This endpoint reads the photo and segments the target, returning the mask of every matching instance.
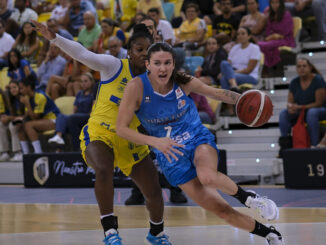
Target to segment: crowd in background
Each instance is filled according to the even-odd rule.
[[[134,24],[144,23],[157,41],[166,41],[174,47],[178,69],[190,72],[185,61],[185,56],[203,56],[204,62],[196,68],[195,75],[207,84],[241,92],[240,85],[246,83],[256,85],[262,75],[268,76],[281,61],[279,47],[284,46],[295,47],[293,15],[303,18],[315,17],[318,29],[318,41],[326,37],[325,2],[321,0],[288,2],[281,0],[271,0],[262,12],[257,0],[204,0],[171,0],[175,7],[173,13],[164,10],[164,3],[159,0],[103,0],[99,1],[83,0],[53,0],[49,1],[27,0],[0,0],[0,69],[7,71],[10,82],[0,94],[0,161],[12,160],[20,162],[23,153],[42,152],[39,134],[53,129],[56,133],[47,142],[65,146],[65,135],[72,135],[72,150],[79,151],[79,132],[88,119],[96,93],[97,84],[100,75],[67,55],[36,32],[30,20],[41,20],[54,32],[68,39],[77,41],[90,51],[103,54],[109,54],[122,59],[127,57],[126,45]],[[318,81],[317,94],[312,91],[314,102],[297,100],[298,96],[294,90],[294,85],[289,86],[292,96],[289,100],[289,104],[315,103],[307,108],[325,108],[325,83],[323,79],[308,61],[302,60],[297,62],[299,85],[307,80]],[[216,119],[205,97],[192,94],[204,123],[214,123]],[[280,115],[280,124],[282,136],[288,135],[299,110],[289,109]],[[61,113],[54,100],[63,96],[75,96],[73,114],[68,116]],[[315,121],[322,120],[324,111],[319,115],[309,116],[315,122],[307,124],[312,135],[312,145],[326,146],[326,136],[320,143]],[[223,113],[228,116],[235,115],[233,107],[227,107]],[[301,67],[306,61],[309,71],[304,72]],[[261,70],[268,71],[262,74]]]

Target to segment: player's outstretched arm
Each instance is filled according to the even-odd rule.
[[[135,130],[128,128],[131,122],[136,110],[138,110],[141,104],[143,92],[143,85],[139,77],[137,77],[128,83],[124,91],[124,94],[119,107],[119,111],[117,119],[116,127],[116,131],[119,136],[128,140],[134,143],[142,145],[149,145],[159,150],[165,155],[169,162],[171,161],[171,157],[178,160],[176,154],[182,155],[184,154],[174,147],[183,147],[183,145],[177,143],[173,140],[169,138],[161,138],[150,136],[140,133]]]
[[[115,74],[119,69],[121,64],[119,59],[110,55],[104,54],[97,54],[92,52],[88,50],[79,43],[75,41],[69,40],[49,30],[46,25],[33,20],[32,21],[35,26],[36,31],[40,32],[44,37],[50,41],[55,44],[66,53],[73,58],[89,67],[94,70],[99,71],[104,73],[106,79],[110,77],[110,76]]]
[[[240,96],[240,94],[229,90],[223,89],[218,89],[211,86],[209,86],[205,84],[198,79],[194,77],[193,77],[190,82],[184,85],[183,84],[183,89],[188,93],[192,92],[200,94],[223,102],[229,104],[236,104],[237,101]]]

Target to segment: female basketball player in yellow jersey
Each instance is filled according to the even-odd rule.
[[[128,44],[128,51],[129,59],[118,59],[110,55],[102,54],[96,54],[89,51],[78,43],[64,38],[48,30],[46,26],[33,20],[37,30],[46,38],[59,47],[70,56],[94,70],[100,71],[101,77],[96,99],[88,124],[82,129],[81,138],[81,147],[83,156],[86,162],[96,171],[95,192],[101,215],[101,221],[105,235],[104,243],[107,245],[122,245],[121,239],[117,231],[118,227],[117,218],[113,212],[113,199],[114,195],[113,182],[113,171],[115,166],[117,166],[138,185],[146,198],[146,204],[150,217],[150,230],[148,236],[156,238],[149,241],[146,237],[145,242],[148,244],[170,244],[167,237],[163,231],[163,200],[156,169],[148,155],[149,151],[148,147],[134,144],[123,139],[117,136],[115,130],[119,104],[123,94],[124,89],[128,81],[135,76],[145,72],[145,61],[147,58],[147,49],[152,44],[153,40],[145,25],[141,24],[134,27],[134,33],[130,38]],[[141,124],[135,116],[130,126],[131,128],[136,129]]]

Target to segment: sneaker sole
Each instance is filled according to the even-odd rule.
[[[274,211],[275,209],[276,211],[275,215],[271,218],[266,218],[261,215],[261,217],[269,221],[278,220],[279,218],[279,209],[276,204],[275,202],[270,199],[269,200],[268,198],[269,202],[271,202],[274,207]],[[251,190],[247,190],[247,192],[251,192],[252,193],[257,194],[255,191]]]
[[[265,219],[269,221],[278,220],[279,218],[279,209],[275,203],[275,202],[269,199],[267,200],[272,204],[275,211],[275,215],[271,218],[266,218]],[[263,216],[262,217],[264,218]]]

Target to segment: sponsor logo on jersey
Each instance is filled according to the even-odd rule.
[[[183,96],[183,93],[180,87],[179,87],[175,90],[176,96],[177,100],[178,99]]]
[[[151,100],[150,101],[150,96],[145,96],[145,103],[149,103]]]
[[[33,174],[34,178],[40,185],[44,185],[47,180],[48,180],[49,176],[49,162],[48,157],[40,157],[34,162],[33,169]]]
[[[178,109],[180,109],[184,107],[186,103],[186,101],[181,99],[179,99],[178,102]]]

